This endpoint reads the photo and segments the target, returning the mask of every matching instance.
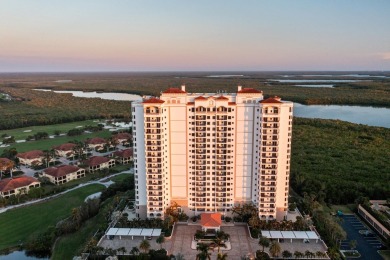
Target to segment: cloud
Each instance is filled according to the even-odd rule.
[[[390,52],[384,52],[386,53],[381,53],[382,59],[386,60],[390,60]]]

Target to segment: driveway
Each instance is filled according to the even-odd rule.
[[[347,233],[347,239],[342,241],[341,242],[341,250],[350,250],[349,242],[352,240],[357,240],[357,245],[356,250],[358,250],[361,255],[361,259],[380,260],[382,258],[377,251],[379,246],[383,244],[381,242],[376,235],[372,236],[365,236],[359,233],[359,230],[366,230],[370,231],[374,234],[359,218],[355,215],[351,214],[352,215],[345,215],[342,217],[344,221],[340,224]],[[347,259],[353,259],[352,257]]]

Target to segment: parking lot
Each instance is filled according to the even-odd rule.
[[[356,251],[357,249],[361,255],[361,259],[371,259],[373,260],[378,259],[382,259],[382,258],[377,251],[382,244],[376,234],[370,229],[355,215],[351,214],[352,215],[345,215],[342,217],[344,221],[340,224],[347,233],[347,239],[342,241],[341,242],[341,250],[349,250],[350,246],[349,244],[352,239],[357,241]]]

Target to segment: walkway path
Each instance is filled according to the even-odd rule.
[[[0,214],[6,212],[7,210],[21,207],[41,202],[50,200],[64,194],[88,185],[95,184],[99,184],[104,185],[106,188],[115,182],[109,181],[106,180],[117,175],[124,174],[131,174],[133,173],[133,169],[129,169],[131,170],[124,171],[102,178],[101,179],[80,184],[79,185],[75,187],[56,194],[40,199],[34,200],[19,204],[15,205],[11,205],[0,209]]]

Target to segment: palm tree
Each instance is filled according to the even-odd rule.
[[[121,247],[117,249],[118,252],[122,252],[122,255],[124,255],[127,251],[125,247]]]
[[[161,235],[156,239],[156,243],[160,244],[160,249],[162,249],[162,245],[165,241],[165,237],[162,235]]]
[[[214,238],[213,241],[217,247],[218,249],[218,255],[220,252],[220,248],[221,246],[226,247],[225,243],[224,242],[231,236],[223,231],[217,231],[215,236],[215,240]]]
[[[298,259],[303,257],[303,253],[299,252],[300,251],[295,251],[294,254],[295,259]]]
[[[228,253],[221,254],[223,253],[218,253],[217,258],[217,260],[226,260],[228,255],[226,254]]]
[[[143,240],[140,244],[139,248],[145,252],[143,253],[148,253],[146,252],[150,249],[150,245],[149,241],[145,240]]]
[[[293,254],[289,251],[288,250],[284,250],[282,253],[283,258],[288,258],[292,257]]]
[[[311,256],[311,252],[308,250],[306,250],[304,254],[305,257],[308,258]]]
[[[357,245],[357,241],[355,240],[351,240],[349,243],[350,248],[353,250],[355,249]]]
[[[198,245],[197,243],[197,250],[201,252],[198,254],[197,255],[197,259],[199,260],[203,260],[210,259],[210,253],[207,251],[209,250],[209,246],[208,245],[203,243],[199,243]]]
[[[46,166],[46,168],[49,167],[50,162],[52,159],[54,154],[54,150],[50,149],[52,150],[44,150],[44,157],[43,161],[45,162]]]
[[[270,253],[273,257],[275,257],[279,255],[281,251],[281,247],[279,243],[280,242],[273,241],[275,242],[272,242],[269,249]]]
[[[264,252],[264,248],[267,247],[271,246],[270,245],[270,241],[267,237],[261,236],[258,243],[259,243],[260,246],[262,246],[262,252]]]
[[[130,252],[132,255],[138,255],[139,251],[138,247],[134,246],[134,248],[133,246]]]

